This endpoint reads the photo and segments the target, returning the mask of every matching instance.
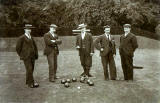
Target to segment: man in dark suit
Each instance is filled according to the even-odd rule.
[[[95,46],[100,52],[101,59],[104,71],[104,79],[107,80],[109,79],[108,70],[108,65],[109,63],[110,75],[111,80],[116,80],[117,75],[116,74],[116,68],[114,58],[116,54],[115,43],[114,39],[110,34],[110,26],[106,25],[108,26],[104,26],[105,30],[104,29],[105,33],[97,38],[94,43]]]
[[[33,28],[32,25],[28,24],[26,24],[24,28],[25,28],[24,31],[25,29],[25,34],[19,37],[16,45],[16,49],[17,53],[20,57],[21,60],[23,60],[26,70],[26,84],[31,88],[35,88],[39,86],[39,84],[35,82],[34,81],[33,75],[35,60],[38,59],[38,52],[36,44],[34,40],[31,36],[30,34],[31,32],[31,28]]]
[[[92,65],[92,58],[94,51],[93,41],[92,36],[91,34],[86,32],[86,26],[88,26],[84,24],[80,24],[78,28],[79,29],[81,30],[81,34],[77,35],[76,40],[76,47],[79,52],[79,53],[81,64],[83,67],[84,72],[80,75],[83,76],[93,77],[92,76],[90,73],[90,69]]]
[[[44,35],[45,47],[44,51],[44,55],[48,56],[47,57],[48,62],[49,66],[49,80],[50,82],[54,82],[56,78],[57,79],[60,78],[56,76],[57,68],[57,57],[59,53],[58,45],[59,45],[63,42],[59,39],[58,38],[58,37],[56,33],[55,34],[57,26],[55,24],[51,24],[50,27],[50,31]]]
[[[123,71],[125,81],[126,80],[133,80],[133,59],[134,53],[136,49],[137,48],[138,48],[137,40],[136,36],[132,33],[130,32],[131,28],[131,25],[129,24],[125,24],[124,26],[124,30],[125,34],[123,34],[120,38],[120,44],[119,51],[121,59],[121,63]]]

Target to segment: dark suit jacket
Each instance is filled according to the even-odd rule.
[[[119,51],[121,55],[122,53],[126,55],[133,56],[134,56],[134,52],[136,48],[138,48],[137,40],[136,36],[132,33],[130,33],[125,37],[123,34],[120,38],[120,44]]]
[[[111,40],[108,39],[105,34],[104,34],[100,36],[95,40],[94,44],[95,48],[99,50],[100,52],[100,56],[105,56],[109,53],[116,54],[115,42],[113,37],[110,35],[111,39]],[[105,49],[102,51],[100,51],[101,48]]]
[[[94,53],[93,39],[91,34],[90,33],[86,33],[84,38],[85,42],[84,40],[85,44],[86,49],[85,47],[86,51],[86,53],[89,57],[90,53]],[[82,50],[82,38],[80,33],[78,36],[77,34],[76,41],[76,46],[79,46],[80,47],[79,51],[79,55],[81,55],[82,51],[81,48]]]
[[[17,41],[16,48],[17,53],[20,57],[21,60],[24,60],[29,58],[38,59],[38,50],[35,42],[33,38],[31,36],[31,39],[28,38],[24,35],[23,35],[19,37]]]
[[[54,38],[49,32],[45,34],[44,37],[45,44],[44,55],[48,55],[53,51],[55,51],[55,54],[58,55],[59,53],[58,45],[62,43],[62,42],[59,38],[58,40],[58,36],[56,34]],[[51,40],[56,40],[56,42],[51,42]]]

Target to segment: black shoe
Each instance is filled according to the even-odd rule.
[[[51,79],[53,80],[49,80],[49,82],[55,82],[55,80]]]
[[[110,79],[108,78],[104,78],[105,81],[108,81]]]
[[[133,82],[133,79],[128,79],[127,82]]]
[[[61,78],[57,76],[55,77],[53,78],[55,79],[57,79]]]
[[[84,71],[80,76],[84,76],[85,75]]]
[[[88,77],[93,77],[89,72]]]
[[[39,86],[39,84],[37,83],[35,83],[31,85],[28,85],[28,87],[33,88],[38,88]]]

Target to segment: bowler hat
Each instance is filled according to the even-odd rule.
[[[23,28],[27,29],[36,28],[34,27],[30,24],[25,24],[25,27]]]
[[[108,25],[104,26],[104,28],[111,28],[109,27],[111,26]]]
[[[87,25],[83,23],[84,24],[79,24],[78,27],[78,29],[86,28],[87,26]]]

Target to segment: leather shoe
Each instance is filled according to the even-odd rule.
[[[88,77],[93,77],[89,72]]]
[[[57,76],[55,77],[53,78],[55,79],[57,79],[61,78]]]
[[[28,87],[33,88],[38,88],[39,86],[39,84],[37,83],[35,83],[31,85],[28,85]]]
[[[80,76],[84,76],[85,75],[84,71]]]

